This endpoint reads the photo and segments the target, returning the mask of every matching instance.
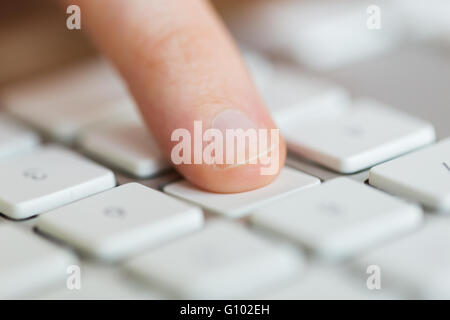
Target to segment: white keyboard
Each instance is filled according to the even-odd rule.
[[[450,75],[450,50],[440,43],[450,43],[450,24],[441,12],[448,12],[450,7],[446,0],[434,0],[424,7],[421,0],[341,0],[313,0],[303,1],[285,0],[243,10],[226,18],[237,38],[242,41],[244,57],[255,83],[287,142],[288,164],[273,183],[261,189],[238,194],[216,194],[201,190],[176,175],[142,122],[124,85],[112,67],[102,59],[82,63],[50,76],[3,89],[0,95],[0,174],[0,298],[63,299],[368,299],[450,299],[450,202],[450,133],[446,119],[450,118],[448,82],[432,81]],[[407,69],[394,67],[400,60],[397,49],[407,42],[415,42],[419,47],[434,46],[442,59],[411,53]],[[391,58],[396,62],[393,68],[381,68],[383,75],[376,84],[391,91],[385,97],[363,89],[365,83],[375,84],[371,76],[357,77],[355,70],[373,70]],[[366,29],[366,10],[369,5],[378,5],[384,13],[381,31]],[[426,104],[416,108],[414,97],[399,107],[395,103],[398,96],[412,96],[425,88]],[[352,75],[357,85],[349,86],[337,75]],[[397,89],[409,78],[415,78],[410,90]],[[414,67],[435,66],[430,74],[416,71]]]

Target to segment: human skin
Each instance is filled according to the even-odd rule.
[[[207,0],[71,0],[70,3],[80,6],[82,14],[82,28],[88,33],[99,50],[110,59],[120,72],[127,84],[149,129],[166,155],[170,159],[171,150],[177,142],[171,140],[171,134],[175,129],[186,128],[193,134],[193,125],[195,120],[202,121],[204,128],[216,127],[215,121],[224,110],[237,110],[242,115],[244,123],[252,123],[256,129],[275,129],[276,127],[256,89],[234,42],[212,7]],[[177,164],[176,169],[188,180],[199,187],[214,192],[227,193],[248,191],[267,185],[276,178],[285,161],[286,149],[284,141],[280,137],[279,150],[279,171],[273,175],[261,175],[259,164],[244,163],[233,167],[198,164]],[[229,128],[234,128],[239,121],[230,121]],[[225,129],[228,124],[222,121],[219,129]]]

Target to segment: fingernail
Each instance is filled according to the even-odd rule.
[[[250,129],[257,129],[257,125],[242,112],[237,110],[229,110],[231,109],[220,112],[214,119],[212,123],[212,127],[221,131],[224,137],[226,136],[226,129],[241,129],[245,130]]]
[[[227,140],[227,130],[232,130],[241,129],[245,131],[249,129],[253,129],[257,138],[258,134],[258,128],[257,124],[241,111],[229,109],[224,111],[223,111],[216,116],[212,122],[212,128],[219,130],[222,134],[224,143],[223,150],[223,154],[224,164],[215,164],[214,167],[220,169],[228,169],[246,164],[258,158],[261,154],[261,150],[254,153],[250,153],[255,149],[248,145],[249,141],[246,141],[246,146],[245,150],[236,150],[236,139],[232,145],[235,147],[233,153],[237,152],[233,158],[235,159],[234,163],[226,163],[227,155],[230,151],[229,147],[231,142]],[[266,154],[270,150],[262,150],[262,153]],[[254,143],[258,144],[257,139]]]

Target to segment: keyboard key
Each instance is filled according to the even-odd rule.
[[[290,247],[270,242],[247,230],[241,225],[224,222],[213,221],[202,231],[142,256],[136,258],[127,263],[127,269],[150,284],[163,288],[177,298],[198,299],[237,299],[262,290],[267,287],[289,279],[294,273],[299,271],[303,264],[303,259],[299,252]]]
[[[5,157],[32,150],[39,144],[40,140],[39,136],[31,130],[28,129],[16,122],[5,114],[0,112],[0,159]]]
[[[0,162],[0,212],[14,219],[22,219],[30,217],[108,189],[115,186],[115,177],[111,171],[61,147],[53,146],[46,146],[30,154],[7,159]]]
[[[446,211],[450,211],[450,137],[439,143],[372,168],[369,175],[369,183],[374,186],[387,192],[419,202],[428,207],[437,210]]]
[[[131,98],[126,96],[103,99],[91,100],[82,102],[68,101],[60,106],[45,105],[45,106],[36,105],[20,108],[10,109],[9,112],[20,119],[34,127],[49,138],[65,144],[73,144],[79,132],[84,129],[97,124],[106,122],[118,118],[125,117],[134,112],[135,105]]]
[[[32,299],[49,300],[148,300],[163,299],[163,296],[153,290],[122,273],[119,268],[115,268],[109,265],[104,266],[100,265],[84,263],[80,265],[81,285],[79,289],[69,289],[65,284],[43,293],[37,295]]]
[[[271,79],[270,85],[261,90],[262,97],[273,117],[282,130],[285,128],[285,123],[293,119],[298,123],[301,121],[308,121],[313,117],[336,114],[348,109],[350,105],[350,98],[348,92],[342,88],[326,81],[289,69],[285,66],[276,68]]]
[[[393,243],[366,254],[354,262],[354,274],[366,274],[367,266],[377,266],[380,271],[381,288],[394,289],[408,294],[409,299],[450,299],[450,252],[448,249],[450,245],[450,223],[446,218],[433,216],[425,220],[425,226],[417,232],[401,239]]]
[[[295,121],[283,131],[289,150],[296,154],[316,162],[324,166],[342,173],[352,173],[366,169],[372,166],[428,144],[435,140],[435,132],[433,126],[428,123],[384,106],[374,101],[360,100],[356,104],[353,110],[329,117],[322,117],[304,122],[300,125],[296,125]]]
[[[30,293],[58,283],[64,283],[67,276],[67,267],[77,262],[72,254],[42,239],[37,236],[19,229],[10,223],[0,224],[0,299],[13,299],[26,297]]]
[[[341,268],[337,267],[327,267],[320,265],[311,265],[297,280],[293,281],[288,285],[280,290],[275,290],[265,298],[272,300],[363,300],[398,299],[397,295],[386,290],[369,290],[365,281],[353,276]]]
[[[32,83],[7,90],[1,93],[2,102],[10,113],[41,131],[45,135],[60,142],[69,144],[73,143],[79,131],[86,127],[135,112],[135,105],[132,99],[126,92],[125,88],[120,79],[111,68],[99,63],[79,67],[50,76],[49,79],[39,79]]]
[[[138,121],[126,121],[116,121],[109,125],[95,126],[82,132],[78,140],[78,143],[84,151],[104,162],[111,164],[129,174],[139,178],[148,178],[172,167],[169,162],[162,153],[153,138],[143,124]]]
[[[288,121],[294,118],[298,121],[308,121],[309,118],[316,116],[334,114],[350,107],[350,97],[347,91],[340,87],[327,81],[308,75],[292,66],[279,64],[272,64],[269,60],[258,54],[251,51],[245,50],[243,54],[244,58],[263,99],[277,124],[282,130],[284,122]]]
[[[71,101],[79,103],[83,101],[96,100],[100,98],[120,96],[126,93],[126,87],[122,80],[114,68],[105,59],[95,59],[83,62],[47,75],[10,86],[3,89],[0,95],[2,104],[12,111],[18,108],[34,107],[41,108],[47,105],[50,108],[64,107],[63,104]]]
[[[269,185],[259,189],[242,193],[232,194],[221,194],[208,192],[197,188],[186,181],[175,182],[164,187],[164,192],[198,205],[210,212],[224,216],[228,218],[238,218],[247,215],[252,211],[271,202],[309,187],[315,186],[320,184],[320,180],[316,178],[290,168],[286,167],[282,169],[278,178]]]
[[[350,257],[367,248],[414,229],[422,222],[422,210],[418,207],[399,200],[361,183],[345,178],[338,178],[329,181],[317,187],[294,194],[266,207],[257,209],[250,218],[252,223],[266,230],[271,231],[305,246],[320,258],[331,259],[342,259]]]
[[[241,42],[257,49],[294,60],[313,68],[321,70],[333,69],[369,58],[389,51],[399,43],[404,35],[404,28],[402,19],[392,7],[392,1],[374,0],[361,0],[295,1],[268,1],[264,3],[258,2],[253,5],[249,5],[234,11],[229,15],[225,19],[236,38]],[[368,27],[368,22],[374,11],[367,12],[370,5],[377,5],[381,11],[381,28],[373,30]]]
[[[129,183],[81,200],[57,209],[39,216],[37,224],[38,229],[42,232],[63,241],[87,254],[106,261],[114,261],[119,260],[143,250],[184,235],[201,228],[203,224],[203,215],[201,209],[172,198],[160,192],[136,183]]]

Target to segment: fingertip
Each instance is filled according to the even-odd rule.
[[[254,164],[244,164],[236,167],[224,168],[219,168],[216,166],[203,164],[199,165],[189,165],[183,164],[175,167],[185,178],[198,187],[204,190],[217,193],[239,193],[254,190],[270,184],[277,178],[285,162],[286,156],[286,144],[281,137],[279,144],[279,148],[276,153],[278,154],[276,162],[272,159],[270,165]],[[273,166],[274,170],[269,170],[269,174],[265,174],[261,169]],[[268,156],[273,156],[274,152],[270,152]]]

